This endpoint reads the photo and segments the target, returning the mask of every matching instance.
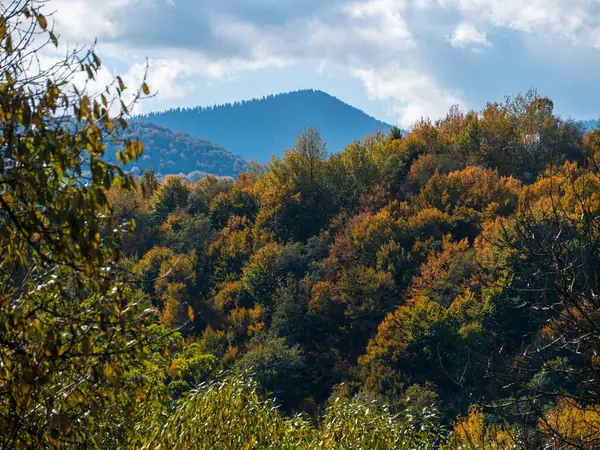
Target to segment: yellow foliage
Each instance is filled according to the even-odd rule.
[[[550,449],[597,449],[600,445],[600,405],[581,406],[575,401],[571,399],[562,399],[556,407],[551,410],[540,420],[539,425],[540,430],[548,436],[547,443]]]
[[[229,329],[233,331],[240,340],[250,337],[264,328],[264,309],[259,305],[255,305],[253,308],[249,309],[239,307],[234,309],[227,318],[227,322]]]
[[[308,305],[308,311],[311,315],[320,316],[326,315],[331,308],[331,306],[339,296],[339,291],[334,283],[323,281],[315,284],[312,289],[312,293]]]
[[[213,297],[214,303],[217,308],[220,312],[225,312],[237,307],[240,296],[244,290],[241,281],[235,281],[233,282],[225,283],[220,289]]]
[[[507,427],[490,425],[485,423],[483,411],[481,407],[473,407],[469,412],[467,417],[459,417],[455,423],[453,431],[454,445],[457,450],[501,450],[516,449],[520,448],[511,430],[505,428]]]
[[[176,329],[186,324],[189,320],[186,304],[184,300],[186,287],[181,283],[175,283],[168,286],[165,296],[163,309],[160,315],[160,322],[169,328]]]

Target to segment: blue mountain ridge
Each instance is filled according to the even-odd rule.
[[[324,92],[316,90],[303,90],[294,92],[272,95],[257,99],[207,107],[179,108],[137,116],[134,120],[153,123],[176,131],[185,133],[222,146],[245,159],[265,163],[274,155],[278,156],[293,145],[298,135],[305,129],[311,126],[318,129],[327,144],[330,153],[339,151],[352,141],[371,135],[380,130],[386,133],[392,126],[376,119],[359,110]]]

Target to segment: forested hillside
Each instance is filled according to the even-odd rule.
[[[280,156],[286,148],[291,147],[299,133],[304,129],[311,126],[319,129],[331,152],[342,150],[349,143],[372,134],[379,130],[386,132],[392,127],[367,115],[361,111],[321,91],[304,90],[246,101],[203,108],[178,108],[163,112],[152,113],[139,117],[139,120],[150,122],[216,143],[241,156],[247,160],[265,163],[274,155]]]
[[[293,148],[269,163],[266,172],[243,172],[235,182],[209,179],[191,185],[176,177],[168,177],[144,200],[139,193],[109,192],[117,215],[135,211],[136,231],[123,245],[145,293],[158,310],[158,324],[179,331],[188,339],[179,351],[191,348],[212,358],[209,373],[221,370],[251,371],[262,395],[271,395],[287,415],[299,412],[315,418],[338,398],[389,406],[391,412],[405,413],[433,406],[441,415],[440,422],[454,428],[454,440],[483,444],[479,448],[538,448],[557,439],[573,440],[590,449],[599,443],[596,383],[598,370],[596,323],[599,311],[594,291],[600,229],[595,218],[598,205],[598,131],[585,135],[580,124],[555,117],[551,101],[531,93],[469,113],[453,109],[441,122],[419,121],[403,136],[396,130],[350,144],[344,151],[327,157],[325,142],[314,128],[302,133]],[[186,404],[177,411],[191,427],[196,408]],[[143,182],[152,185],[150,173]]]
[[[144,152],[142,157],[126,166],[130,170],[134,169],[137,174],[141,174],[146,169],[153,169],[158,178],[171,174],[191,174],[195,172],[203,175],[210,174],[220,176],[227,176],[236,177],[241,172],[249,168],[248,162],[220,146],[183,133],[173,131],[155,124],[133,121],[128,132],[132,138],[139,138],[144,146]]]
[[[585,130],[590,131],[595,129],[598,128],[599,124],[600,123],[596,120],[585,120],[581,122]]]
[[[211,177],[192,183],[171,175],[158,182],[152,170],[138,178],[122,168],[143,157],[143,145],[127,128],[131,104],[152,94],[145,81],[134,92],[132,102],[121,77],[99,94],[73,88],[71,74],[79,71],[89,84],[101,73],[101,61],[93,50],[78,50],[32,77],[40,50],[59,42],[42,11],[44,1],[26,0],[3,5],[0,23],[0,362],[0,448],[5,449],[400,449],[596,449],[600,447],[600,271],[600,130],[585,133],[581,124],[555,116],[552,101],[529,92],[469,113],[453,108],[442,121],[419,120],[406,134],[395,128],[349,144],[343,151],[329,156],[321,134],[311,127],[299,135],[294,146],[262,168],[253,165],[235,179]],[[117,164],[109,159],[107,142],[118,142]]]

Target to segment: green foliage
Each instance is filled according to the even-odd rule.
[[[122,138],[128,108],[121,100],[124,87],[119,77],[106,91],[96,94],[76,91],[65,74],[80,70],[88,81],[94,79],[102,65],[93,50],[71,53],[62,61],[40,74],[30,73],[38,53],[47,44],[57,45],[58,41],[42,12],[43,3],[32,0],[12,3],[2,7],[0,42],[0,165],[0,278],[1,282],[0,333],[0,421],[2,428],[0,448],[21,448],[109,447],[118,442],[123,430],[137,414],[136,390],[146,382],[146,374],[138,371],[135,377],[131,373],[143,366],[149,342],[162,340],[149,326],[155,315],[146,297],[133,290],[119,261],[120,234],[133,231],[134,222],[119,223],[111,211],[106,191],[111,188],[133,189],[136,181],[120,168],[104,161],[105,142],[112,140],[119,144],[118,159],[122,164],[136,159],[142,151],[141,142]],[[113,117],[110,102],[121,103],[121,112]],[[144,83],[135,97],[140,98],[147,89]]]
[[[148,169],[155,169],[157,177],[182,173],[188,174],[194,170],[209,173],[213,175],[235,177],[249,167],[249,163],[239,156],[232,153],[220,146],[183,133],[179,133],[155,124],[134,120],[129,123],[129,134],[141,140],[144,146],[144,156],[134,163],[130,163],[128,168],[135,167],[138,172]]]
[[[152,206],[153,213],[159,218],[164,219],[170,214],[186,206],[190,192],[189,186],[185,183],[181,177],[174,175],[166,176],[164,181],[160,185],[153,197]]]
[[[256,197],[250,192],[237,186],[235,186],[229,193],[222,193],[215,197],[210,204],[209,208],[211,216],[216,225],[221,228],[225,226],[232,215],[246,218],[250,220],[254,219],[258,211],[258,203]]]
[[[257,383],[244,378],[228,377],[221,381],[207,384],[195,391],[164,421],[158,420],[147,436],[140,436],[141,448],[179,448],[202,449],[208,448],[221,449],[239,448],[264,449],[305,449],[322,448],[353,449],[357,448],[406,450],[415,448],[426,449],[437,449],[442,444],[443,432],[438,422],[435,410],[424,410],[418,415],[397,416],[390,413],[383,407],[371,404],[364,404],[358,401],[337,399],[316,427],[300,416],[289,418],[284,416],[274,407],[273,402],[261,400]]]
[[[294,147],[290,150],[286,151],[282,159],[274,158],[268,165],[269,170],[259,182],[260,202],[261,210],[257,217],[257,225],[264,228],[267,233],[271,233],[278,239],[285,241],[291,240],[302,241],[317,233],[326,226],[331,213],[332,199],[325,170],[327,152],[325,143],[315,129],[309,129],[300,135]]]
[[[193,343],[184,347],[182,351],[178,352],[176,356],[170,364],[168,371],[169,375],[168,386],[171,391],[180,396],[194,388],[204,381],[213,369],[216,362],[216,357],[212,355],[204,353],[201,347],[198,343]]]
[[[238,369],[244,371],[252,371],[253,376],[263,389],[274,396],[276,402],[280,402],[284,408],[289,410],[293,405],[298,405],[303,396],[301,383],[304,376],[305,366],[304,357],[299,346],[288,347],[283,338],[275,339],[261,339],[252,345],[248,351],[239,361],[237,365]]]
[[[408,133],[379,134],[351,144],[344,150],[328,158],[323,141],[315,130],[307,130],[281,159],[274,158],[265,172],[257,169],[243,173],[233,183],[209,178],[192,185],[180,179],[166,180],[139,209],[146,214],[137,214],[156,248],[129,255],[142,279],[142,287],[160,309],[159,321],[177,330],[193,317],[194,328],[184,328],[187,338],[197,341],[199,355],[212,354],[217,358],[211,367],[253,371],[261,397],[270,392],[283,407],[269,418],[278,427],[291,427],[289,413],[302,410],[310,415],[313,425],[302,422],[302,437],[280,434],[276,446],[320,444],[326,448],[403,448],[409,419],[435,403],[446,423],[457,422],[449,447],[464,448],[465,442],[509,448],[511,432],[535,448],[557,437],[535,421],[549,417],[565,430],[563,414],[573,414],[570,408],[553,402],[566,393],[599,405],[593,391],[598,363],[594,341],[594,291],[586,280],[595,280],[597,192],[600,188],[593,168],[600,161],[594,133],[585,136],[572,124],[553,115],[551,102],[532,93],[487,106],[481,113],[452,108],[445,118],[436,122],[421,120]],[[190,381],[172,380],[172,390],[184,405]],[[479,403],[499,405],[484,416],[470,407]],[[411,445],[442,449],[438,437]],[[401,416],[392,416],[382,408],[386,402]],[[255,443],[236,436],[258,449],[271,444]],[[583,355],[571,345],[575,341],[587,351]],[[589,158],[586,166],[579,166],[585,151]],[[123,206],[136,201],[117,197]],[[343,391],[345,400],[332,402]],[[580,417],[595,420],[588,411]]]
[[[228,179],[209,176],[195,183],[191,187],[191,191],[188,197],[188,203],[185,211],[192,214],[208,214],[211,203],[219,194],[228,193],[233,189],[233,181]]]
[[[596,448],[600,379],[597,287],[600,198],[598,137],[554,115],[552,102],[531,92],[466,114],[455,107],[437,123],[422,119],[403,135],[397,129],[355,142],[331,158],[317,130],[307,129],[281,159],[273,158],[266,171],[254,165],[233,181],[209,177],[194,183],[173,175],[156,182],[153,172],[146,172],[139,181],[104,159],[107,141],[119,146],[117,158],[122,166],[131,163],[141,154],[141,143],[128,137],[125,104],[114,118],[109,97],[119,103],[125,88],[121,79],[96,96],[73,89],[58,67],[81,68],[90,81],[101,67],[94,53],[69,55],[64,63],[32,80],[26,72],[32,39],[12,39],[22,33],[46,33],[49,43],[57,43],[37,0],[12,3],[0,23],[0,153],[0,415],[2,448],[371,448],[375,449],[544,447],[561,442],[568,448]],[[439,425],[455,422],[451,437]],[[215,376],[220,369],[231,370],[238,376]],[[135,98],[151,92],[144,82]],[[310,420],[291,413],[308,412]],[[238,373],[253,372],[254,381]]]

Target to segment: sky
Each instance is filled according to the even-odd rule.
[[[97,51],[105,66],[97,81],[98,87],[119,73],[130,86],[140,83],[148,61],[148,83],[156,96],[137,105],[137,112],[229,102],[300,89],[320,89],[386,122],[407,127],[422,117],[441,118],[453,104],[480,111],[488,101],[502,101],[505,96],[536,88],[539,94],[553,99],[557,113],[579,119],[599,119],[600,111],[600,0],[50,0],[46,8],[52,15],[61,44],[90,44],[97,38]]]

